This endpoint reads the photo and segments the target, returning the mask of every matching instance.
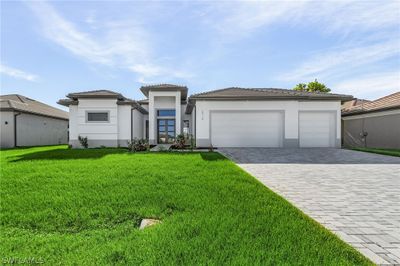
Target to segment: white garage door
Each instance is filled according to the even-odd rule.
[[[211,142],[213,146],[218,147],[282,147],[283,131],[283,113],[275,111],[227,111],[221,112],[215,111],[211,113]]]
[[[299,112],[299,135],[300,147],[335,147],[336,130],[335,125],[335,119],[336,115],[332,112]]]

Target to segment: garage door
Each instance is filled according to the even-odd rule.
[[[213,146],[218,147],[282,147],[283,131],[283,113],[275,111],[231,111],[221,112],[215,111],[211,113],[211,142]]]
[[[300,147],[335,147],[336,130],[335,125],[335,119],[336,115],[332,112],[299,112],[299,135]]]

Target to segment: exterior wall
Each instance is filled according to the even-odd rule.
[[[0,148],[11,148],[15,146],[14,133],[14,112],[10,111],[4,111],[0,112],[0,121],[1,125],[0,132],[0,138],[1,140],[0,144]]]
[[[16,122],[17,126],[17,140],[16,146],[32,146],[51,145],[64,144],[68,143],[68,121],[59,119],[30,114],[22,113],[17,116]]]
[[[342,118],[343,122],[343,144],[347,147],[363,147],[400,149],[400,110],[395,110],[393,111],[385,111],[361,115],[347,116]],[[368,134],[366,138],[363,138],[362,133],[367,132]]]
[[[186,106],[187,105],[181,105],[181,115],[182,119],[181,126],[181,132],[183,132],[184,123],[183,122],[184,120],[188,120],[189,122],[189,134],[194,134],[193,127],[193,121],[195,120],[192,120],[192,114],[185,114]]]
[[[177,135],[181,133],[181,119],[182,121],[181,112],[181,91],[149,91],[149,103],[148,107],[149,115],[148,114],[149,122],[149,144],[157,144],[157,109],[176,109],[175,124],[176,128],[175,130]]]
[[[282,111],[284,112],[284,132],[283,147],[299,147],[299,111],[330,111],[335,112],[337,121],[336,126],[336,147],[340,147],[340,131],[341,133],[340,124],[340,101],[196,101],[196,144],[199,147],[206,147],[211,144],[210,135],[210,111],[222,110],[227,111],[233,110]]]
[[[135,138],[141,139],[144,138],[144,132],[143,127],[144,125],[143,120],[144,122],[143,116],[144,118],[143,114],[136,110],[133,110],[132,113],[132,137]]]
[[[118,146],[123,147],[127,147],[128,143],[128,142],[131,138],[131,117],[132,107],[129,105],[117,105],[118,115]]]
[[[115,99],[79,99],[79,103],[77,106],[71,105],[70,108],[70,144],[76,148],[80,148],[81,146],[78,140],[78,136],[87,137],[88,141],[89,147],[97,147],[102,146],[113,147],[117,147],[119,143],[118,141],[119,137],[118,114],[118,106]],[[105,111],[109,112],[109,122],[86,122],[86,113],[91,111]],[[126,121],[128,124],[128,129],[130,126],[130,114]],[[126,112],[122,111],[122,116],[126,117]],[[125,137],[124,132],[121,136]]]

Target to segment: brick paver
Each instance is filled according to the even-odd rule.
[[[363,254],[377,264],[400,264],[400,158],[340,149],[274,149],[252,148],[225,148],[218,151],[229,157],[245,170],[254,176],[264,184],[291,202],[305,213],[335,233],[342,239],[357,249]]]

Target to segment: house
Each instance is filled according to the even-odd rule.
[[[400,91],[373,101],[364,102],[342,109],[343,145],[349,147],[360,147],[383,148],[387,148],[400,149]]]
[[[70,107],[70,144],[74,147],[80,147],[78,136],[88,137],[89,147],[108,146],[126,146],[128,141],[134,138],[147,138],[151,144],[173,143],[177,135],[182,133],[194,135],[197,147],[275,147],[341,147],[341,103],[352,99],[352,96],[336,94],[303,92],[291,90],[263,88],[240,88],[234,87],[195,94],[188,97],[188,87],[168,84],[141,86],[140,91],[146,96],[145,100],[135,101],[125,97],[119,93],[105,90],[71,93],[67,95],[67,99],[60,100],[59,104]]]
[[[62,110],[50,106],[40,102],[18,94],[0,95],[0,111],[1,129],[0,134],[1,139],[0,148],[10,148],[14,147],[64,144],[68,143],[68,113]]]

